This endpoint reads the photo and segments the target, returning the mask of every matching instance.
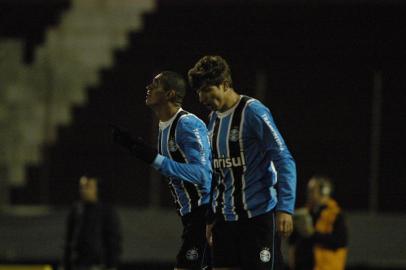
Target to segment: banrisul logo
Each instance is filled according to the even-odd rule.
[[[223,157],[219,158],[214,158],[213,161],[213,165],[215,169],[225,168],[229,168],[236,167],[245,166],[245,160],[240,156],[236,157],[231,157],[227,158]]]

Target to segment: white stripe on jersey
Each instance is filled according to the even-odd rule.
[[[246,102],[246,103],[241,113],[241,118],[239,134],[240,149],[241,153],[241,157],[244,161],[245,159],[244,149],[243,138],[243,128],[245,120],[245,111],[249,104],[255,100],[251,99]],[[248,207],[246,199],[245,192],[242,192],[242,199],[244,207],[244,208],[247,212],[248,217],[251,218],[252,214],[250,210],[246,210],[248,209]],[[242,181],[242,190],[245,190],[246,186],[246,184],[245,173],[247,168],[246,163],[245,161],[243,167]]]
[[[234,174],[232,168],[233,167],[229,168],[228,168],[231,178],[231,188],[232,186],[231,195],[231,205],[232,209],[231,209],[237,220],[239,219],[239,217],[235,210],[235,203],[233,194],[235,190],[235,184],[234,186],[235,180]],[[231,127],[232,122],[235,110],[233,112],[229,118],[230,119],[229,122],[226,135],[226,145],[227,157],[228,157],[232,156],[230,154],[229,143],[229,139]],[[224,194],[225,196],[225,191]]]
[[[276,169],[273,161],[271,161],[271,168],[274,173],[275,177],[275,182],[271,184],[274,185],[278,182],[278,176],[277,171]]]
[[[179,212],[181,212],[182,205],[180,201],[180,197],[178,193],[177,192],[175,185],[173,183],[173,179],[169,177],[169,181],[170,179],[169,183],[172,187],[175,194],[174,193],[175,197],[175,203],[177,203],[180,207]]]
[[[270,119],[269,119],[267,114],[265,113],[261,115],[261,117],[270,129],[272,135],[279,148],[280,151],[283,151],[284,149],[284,147],[281,139],[275,129],[272,125]]]
[[[191,200],[190,196],[185,187],[183,181],[180,181],[182,189],[186,196],[188,200],[188,205],[189,209],[188,210],[190,211],[192,206],[191,201]],[[173,161],[173,158],[169,149],[169,145],[167,142],[166,147],[167,145],[167,150],[168,154]],[[168,135],[167,140],[169,140],[170,132],[171,129],[174,122],[172,122],[170,126],[168,128]],[[179,146],[176,144],[177,147],[180,151],[185,160],[187,161],[187,160],[184,154],[181,150]],[[179,120],[182,116],[178,119],[177,124],[179,121]],[[175,137],[176,137],[176,129],[175,131]],[[180,199],[178,194],[178,201]],[[182,209],[182,205],[180,202],[181,207]],[[175,138],[175,142],[176,142],[176,138]]]
[[[190,213],[192,207],[191,200],[189,193],[188,194],[186,187],[185,189],[184,183],[183,181],[179,181],[181,182],[181,186],[182,186],[184,193],[185,191],[186,197],[187,195],[189,209],[188,209]]]
[[[221,129],[220,128],[222,124],[223,119],[221,118],[219,118],[219,128],[217,134],[216,142],[217,152],[217,153],[220,158],[220,145],[219,145]],[[225,215],[224,207],[225,205],[225,192],[226,186],[224,182],[223,185],[224,189],[223,194],[223,201],[222,214]],[[219,170],[221,174],[222,179],[225,179],[225,176],[222,168],[219,168]]]

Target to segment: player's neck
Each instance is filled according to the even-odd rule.
[[[172,104],[167,104],[167,105],[159,107],[154,110],[156,114],[158,119],[163,122],[170,120],[177,112],[179,110],[180,106]]]
[[[231,87],[228,91],[230,91],[230,92],[227,96],[225,100],[224,104],[220,111],[220,112],[224,112],[228,110],[234,106],[238,103],[240,99],[240,95],[235,92]]]

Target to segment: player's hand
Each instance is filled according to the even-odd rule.
[[[149,164],[150,164],[154,161],[158,154],[157,150],[146,143],[141,137],[137,137],[134,141],[135,141],[134,145],[132,147],[131,152],[138,158],[144,161]]]
[[[113,141],[125,148],[131,151],[132,148],[135,143],[135,141],[132,137],[129,131],[121,127],[114,125],[111,124]]]
[[[214,223],[210,224],[207,224],[206,227],[206,238],[208,243],[210,247],[213,245],[213,241],[212,232],[214,225]]]
[[[112,130],[113,140],[120,145],[127,149],[138,158],[144,161],[149,164],[153,162],[157,155],[158,154],[156,149],[150,146],[140,137],[134,138],[131,135],[128,131],[120,127],[111,124]]]
[[[288,213],[284,212],[276,212],[276,222],[277,230],[281,236],[286,237],[287,237],[292,233],[293,229],[293,222],[292,215]]]

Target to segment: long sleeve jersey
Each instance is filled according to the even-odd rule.
[[[209,203],[210,195],[210,189],[212,176],[211,153],[207,129],[205,123],[196,116],[181,109],[168,121],[164,122],[160,122],[158,141],[158,155],[152,165],[156,169],[169,179],[168,184],[174,199],[175,204],[179,214],[183,216],[189,213],[198,206]]]
[[[246,96],[241,96],[240,100],[236,105],[225,112],[212,112],[208,128],[213,152],[213,168],[217,177],[213,178],[214,184],[213,200],[212,207],[217,216],[221,216],[225,221],[233,221],[245,218],[250,218],[273,210],[293,213],[295,200],[296,184],[296,170],[295,163],[287,147],[274,122],[270,110],[257,100]]]

